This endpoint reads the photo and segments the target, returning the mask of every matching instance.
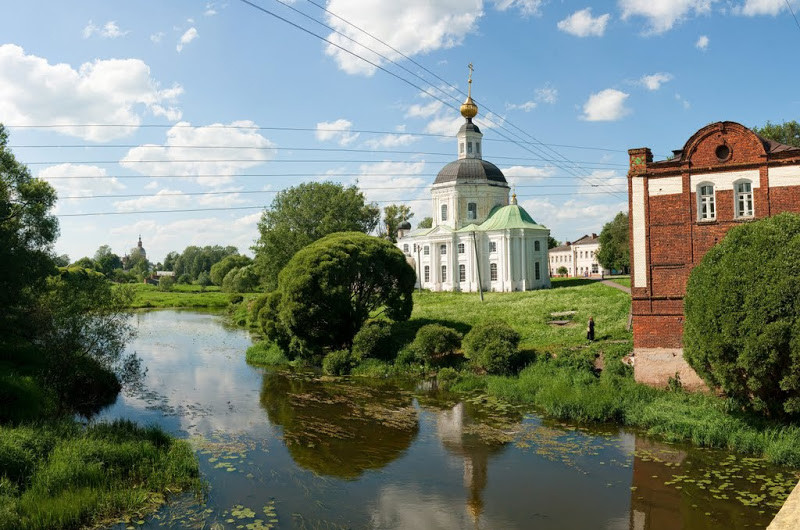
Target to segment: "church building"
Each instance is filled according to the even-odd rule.
[[[536,223],[518,203],[514,194],[509,202],[510,188],[501,170],[492,163],[482,159],[482,133],[473,120],[479,110],[471,97],[471,75],[468,97],[459,110],[466,121],[457,133],[458,159],[444,166],[438,174],[432,186],[433,223],[431,228],[410,230],[410,225],[399,231],[397,245],[405,254],[417,273],[417,286],[435,291],[524,291],[550,286],[548,263],[548,229]]]

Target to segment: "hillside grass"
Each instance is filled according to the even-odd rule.
[[[130,307],[134,309],[149,308],[193,308],[226,309],[236,295],[234,294],[220,292],[219,287],[213,286],[207,287],[204,291],[200,286],[190,285],[175,285],[171,291],[160,291],[157,286],[144,284],[133,284],[134,297]]]

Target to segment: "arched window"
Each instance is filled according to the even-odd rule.
[[[429,282],[430,280],[430,266],[426,265],[424,268],[424,280],[425,282]]]
[[[540,264],[537,260],[537,262],[535,262],[535,279],[538,280],[540,279]]]
[[[490,280],[493,281],[497,281],[498,277],[498,273],[497,264],[495,263],[491,263],[490,266]]]
[[[471,203],[468,203],[467,217],[469,220],[473,220],[477,219],[477,204],[473,202],[469,202]]]
[[[440,254],[442,255],[446,255],[447,253],[447,245],[445,244],[441,244],[440,247]]]
[[[476,152],[479,156],[481,153],[481,145],[479,141],[477,142],[476,143]]]
[[[447,211],[447,204],[442,204],[441,207],[441,219],[442,221],[446,221],[448,212]]]
[[[539,241],[535,241],[534,244],[534,251],[538,252],[539,250],[540,252],[540,243]]]
[[[447,280],[447,267],[444,265],[442,265],[441,268],[441,280],[442,282],[446,282]]]
[[[473,145],[471,141],[467,143],[467,150],[468,154],[472,154],[473,150]]]
[[[465,149],[465,144],[462,142],[460,142],[459,145],[459,150],[460,154],[463,154]]]
[[[465,265],[460,263],[459,268],[459,281],[462,282],[466,281],[466,272]]]
[[[740,181],[734,185],[735,193],[735,209],[737,218],[746,217],[750,217],[754,216],[752,185],[750,181]]]
[[[699,185],[697,190],[698,210],[698,220],[714,220],[716,216],[715,209],[715,196],[713,183],[704,183]]]

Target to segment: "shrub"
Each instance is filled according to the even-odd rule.
[[[453,329],[439,324],[428,324],[419,329],[411,346],[417,358],[432,366],[440,366],[446,363],[459,347],[461,340],[461,335]]]
[[[30,377],[16,377],[9,375],[0,375],[0,401],[3,405],[0,409],[0,423],[11,421],[21,421],[34,419],[44,414],[47,403],[45,394],[40,386]]]
[[[800,415],[800,303],[800,219],[799,215],[784,213],[774,217],[740,225],[730,230],[722,241],[711,249],[690,275],[685,300],[684,354],[687,361],[710,386],[719,388],[746,407],[770,415]]]
[[[249,327],[255,327],[260,328],[259,318],[259,314],[262,308],[267,304],[269,293],[264,293],[251,300],[249,305],[247,318]]]
[[[437,374],[437,381],[438,387],[442,390],[447,390],[457,381],[459,376],[457,371],[451,367],[444,367],[439,370]]]
[[[349,374],[354,364],[352,356],[348,350],[337,350],[327,354],[324,358],[322,364],[324,373],[331,375],[336,375],[340,376]]]
[[[520,335],[506,323],[498,321],[491,321],[476,325],[464,338],[463,345],[464,353],[475,367],[491,374],[504,374],[510,371],[513,359],[518,352],[518,346],[520,339]]]
[[[268,341],[260,341],[248,348],[246,352],[246,360],[248,363],[259,364],[270,366],[288,365],[289,361],[282,350],[275,344]]]
[[[392,335],[391,324],[385,321],[373,321],[365,324],[353,338],[352,355],[357,362],[367,358],[374,358],[384,360],[390,360],[394,358],[396,354],[396,345]]]
[[[401,349],[397,356],[395,360],[395,365],[408,365],[417,363],[421,362],[417,356],[415,350],[409,346]]]
[[[167,292],[171,291],[175,283],[174,277],[169,276],[164,276],[159,279],[158,289],[161,291]]]
[[[178,277],[178,283],[184,285],[191,284],[192,280],[191,276],[187,273],[184,273]]]

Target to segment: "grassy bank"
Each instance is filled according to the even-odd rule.
[[[76,422],[75,421],[46,422],[22,426],[0,426],[0,529],[18,529],[78,528],[119,521],[136,521],[163,503],[166,493],[189,489],[201,490],[197,462],[188,442],[175,440],[156,427],[142,428],[130,422],[120,421],[109,424],[104,423],[85,428]]]
[[[131,305],[133,309],[146,308],[193,308],[224,309],[230,304],[233,296],[229,293],[220,292],[219,287],[214,286],[203,289],[199,286],[189,285],[177,285],[170,291],[160,291],[158,286],[142,284],[133,284],[134,298]]]

